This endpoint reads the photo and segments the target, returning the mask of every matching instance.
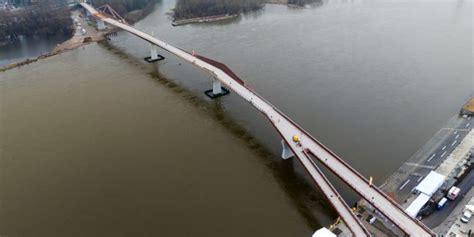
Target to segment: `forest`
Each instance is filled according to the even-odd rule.
[[[260,0],[177,0],[176,5],[174,11],[174,16],[175,20],[187,19],[192,18],[211,16],[231,14],[238,14],[258,10],[263,8],[264,4],[268,2],[279,3],[284,3],[301,6],[321,1],[321,0]]]
[[[302,6],[308,4],[315,3],[313,2],[317,2],[320,0],[288,0],[288,4],[290,4]]]
[[[127,14],[133,11],[140,10],[147,10],[151,11],[154,4],[160,0],[89,0],[89,1],[95,8],[108,4],[123,17],[127,18]],[[129,20],[131,19],[126,19]]]
[[[56,5],[54,0],[45,0],[37,4],[17,9],[14,11],[4,10],[0,10],[0,45],[16,41],[19,36],[48,35],[64,34],[68,35],[72,35],[73,31],[73,25],[69,10],[65,7],[51,7]]]
[[[321,3],[322,0],[288,0],[288,4],[298,5],[299,6],[303,6],[307,4],[320,3]]]
[[[74,30],[72,20],[70,15],[70,11],[67,7],[65,0],[42,0],[32,5],[29,1],[23,1],[17,0],[15,4],[22,7],[12,10],[4,10],[0,9],[0,46],[16,41],[20,36],[47,35],[55,35],[59,34],[72,35]],[[89,0],[95,7],[99,7],[105,4],[111,5],[118,13],[127,18],[128,13],[133,12],[136,14],[130,14],[127,20],[130,22],[134,22],[150,12],[154,3],[160,0]]]
[[[183,19],[199,17],[219,15],[232,14],[238,14],[244,12],[252,11],[261,9],[266,1],[262,0],[177,0],[176,5],[174,11],[174,17],[176,20]]]

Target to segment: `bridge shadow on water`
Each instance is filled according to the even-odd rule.
[[[296,159],[282,160],[279,155],[274,153],[250,133],[246,128],[241,125],[231,116],[227,113],[219,99],[210,101],[208,98],[193,91],[164,76],[160,71],[160,63],[149,64],[141,59],[127,53],[105,40],[97,44],[105,48],[110,52],[120,58],[125,62],[147,72],[152,79],[192,105],[211,117],[239,139],[260,158],[259,161],[270,171],[272,175],[291,201],[295,208],[305,220],[308,227],[312,230],[328,225],[328,220],[321,220],[320,216],[330,216],[331,219],[336,219],[337,213],[331,207],[323,194],[318,190],[309,177],[304,172],[300,172],[303,168]],[[318,214],[318,211],[324,213],[324,215]]]

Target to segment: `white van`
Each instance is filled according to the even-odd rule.
[[[447,197],[451,200],[457,199],[455,198],[459,195],[460,191],[460,188],[453,186],[448,192]]]
[[[439,210],[443,208],[447,201],[447,198],[443,197],[437,204],[437,209]]]

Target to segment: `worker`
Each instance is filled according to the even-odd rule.
[[[298,147],[301,147],[301,143],[298,135],[294,135],[292,138],[292,140],[296,143]]]
[[[294,142],[299,142],[299,136],[298,135],[294,135],[292,138]]]

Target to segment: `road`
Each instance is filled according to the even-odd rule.
[[[474,120],[470,117],[464,118],[461,117],[456,120],[457,126],[450,128],[444,128],[436,136],[440,137],[441,141],[438,141],[436,146],[432,147],[428,152],[423,152],[420,158],[420,162],[407,163],[403,165],[416,166],[415,171],[410,173],[408,177],[404,179],[399,186],[396,194],[399,200],[403,201],[411,195],[411,191],[416,187],[429,172],[436,169],[444,160],[457,146],[473,127]]]
[[[474,186],[474,171],[472,171],[457,185],[461,190],[459,196],[453,201],[448,201],[442,209],[438,211],[436,211],[421,221],[431,228],[434,228],[438,226],[445,220],[461,201],[462,199],[465,195],[470,189],[470,188]]]

